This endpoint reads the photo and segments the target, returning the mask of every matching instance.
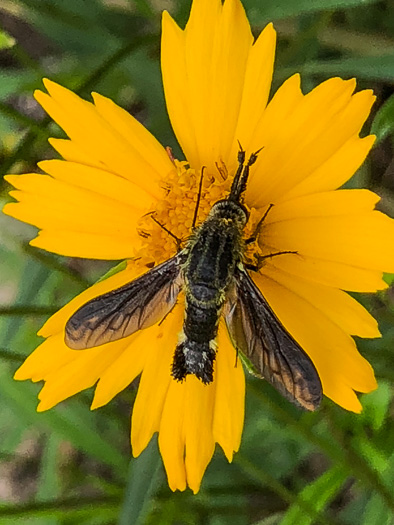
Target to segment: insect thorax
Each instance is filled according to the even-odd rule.
[[[187,258],[184,267],[184,272],[186,287],[186,295],[191,302],[207,306],[217,304],[225,293],[232,279],[236,264],[242,259],[243,249],[242,233],[247,220],[247,213],[238,203],[226,200],[216,202],[205,221],[197,229],[189,241],[187,248]]]

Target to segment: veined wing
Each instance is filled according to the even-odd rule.
[[[179,254],[149,271],[126,285],[95,298],[85,304],[76,311],[67,322],[65,330],[65,343],[72,349],[80,350],[94,347],[129,336],[141,329],[149,327],[162,319],[174,306],[182,286],[181,267]]]
[[[235,287],[225,306],[224,314],[228,330],[232,341],[237,350],[246,356],[255,371],[266,379],[283,395],[292,402],[308,410],[314,410],[319,406],[322,396],[322,386],[316,370],[311,360],[300,346],[291,336],[280,322],[259,290],[245,270],[236,269],[235,278]]]

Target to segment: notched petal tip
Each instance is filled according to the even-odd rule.
[[[45,401],[41,400],[38,405],[36,409],[37,412],[40,413],[44,412],[53,408],[54,404],[50,403],[47,402],[49,401]]]
[[[46,89],[47,89],[56,84],[55,82],[50,79],[46,77],[45,76],[42,80],[43,83]]]
[[[174,20],[170,13],[166,10],[165,9],[162,13],[162,23],[165,24],[172,22],[174,22]]]
[[[30,375],[25,372],[23,368],[23,365],[20,365],[22,366],[18,368],[14,374],[13,379],[19,381],[23,381],[29,379],[30,379]]]

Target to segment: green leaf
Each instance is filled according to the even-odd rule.
[[[372,124],[371,133],[375,134],[377,138],[377,143],[381,142],[385,137],[394,132],[394,95],[392,95],[381,107],[377,113]]]
[[[7,49],[13,47],[15,44],[15,39],[3,30],[0,30],[0,50],[3,49]]]
[[[305,513],[304,507],[300,506],[299,500],[304,503],[307,502],[310,507],[314,509],[317,515],[322,511],[325,507],[336,495],[347,478],[347,474],[342,467],[334,466],[315,481],[306,486],[299,494],[297,500],[286,513],[279,525],[310,525],[315,522],[312,516]]]
[[[47,270],[31,259],[27,259],[23,268],[16,302],[20,304],[28,304],[36,299],[41,289],[46,283],[49,277]],[[21,330],[20,330],[24,320],[21,316],[17,317],[12,317],[5,323],[1,327],[1,332],[0,345],[8,347],[12,347]]]
[[[362,417],[363,421],[372,426],[373,430],[376,432],[381,428],[384,423],[387,416],[391,401],[392,393],[390,384],[380,379],[377,390],[363,397],[363,409]]]
[[[38,501],[47,501],[51,499],[54,499],[60,495],[60,477],[58,474],[58,470],[59,448],[61,441],[58,436],[52,434],[47,437],[44,448],[41,463],[41,470],[38,488],[36,496]]]
[[[33,425],[44,430],[54,432],[59,436],[73,443],[75,447],[102,462],[114,468],[119,478],[123,477],[125,473],[125,457],[118,449],[115,443],[111,443],[97,427],[95,423],[95,415],[85,406],[75,401],[70,401],[64,406],[37,414],[36,409],[37,402],[36,397],[36,389],[31,384],[13,381],[9,367],[4,365],[0,370],[0,398],[11,407],[19,417],[28,424]]]
[[[100,17],[104,19],[105,8],[102,3],[97,0],[90,0],[84,3],[77,0],[69,0],[65,2],[61,0],[42,0],[38,3],[30,0],[20,0],[29,11],[29,22],[34,25],[39,32],[49,38],[68,53],[75,53],[80,56],[86,54],[90,55],[93,60],[96,56],[99,61],[102,54],[113,51],[118,44],[117,38],[112,36],[100,23]]]
[[[384,55],[382,56],[356,57],[337,60],[313,61],[298,66],[280,69],[277,73],[279,78],[285,79],[297,71],[302,75],[321,75],[326,77],[338,75],[345,78],[354,77],[370,80],[393,81],[394,77],[394,55]]]
[[[139,525],[145,523],[145,519],[148,512],[150,502],[162,479],[161,460],[158,450],[156,439],[152,439],[147,448],[143,451],[139,457],[130,461],[128,482],[126,487],[124,500],[119,518],[118,525]]]
[[[280,512],[273,514],[268,517],[253,524],[254,525],[278,525],[283,515],[283,512]]]
[[[256,23],[269,22],[269,21],[294,16],[301,14],[327,10],[350,8],[363,5],[375,3],[379,0],[288,0],[265,0],[263,3],[258,0],[244,0],[243,3],[252,22]]]
[[[363,516],[364,518],[363,525],[392,525],[393,521],[392,520],[393,516],[391,511],[387,507],[382,500],[377,494],[372,494],[372,495],[365,509]]]
[[[394,284],[394,273],[384,273],[383,275],[383,279],[389,286],[393,284]]]
[[[267,488],[273,492],[279,495],[281,499],[291,505],[291,508],[296,505],[302,515],[310,517],[310,523],[317,523],[325,525],[331,525],[330,522],[323,512],[319,512],[305,499],[298,498],[283,484],[272,476],[271,471],[265,470],[256,466],[254,462],[251,461],[238,452],[234,459],[235,463],[241,467],[246,474],[260,483],[266,491]]]
[[[106,514],[109,517],[107,523],[113,523],[113,519],[116,514],[117,508],[119,504],[119,497],[112,497],[101,496],[93,498],[83,498],[79,497],[62,500],[57,500],[43,503],[25,504],[20,504],[11,506],[5,505],[0,505],[0,516],[1,524],[7,523],[14,524],[18,521],[21,525],[31,523],[30,519],[43,517],[64,519],[66,517],[75,519],[74,523],[80,523],[80,519],[90,515],[94,516],[99,513],[103,518]]]
[[[362,525],[393,525],[393,512],[388,507],[382,498],[376,493],[372,493],[364,512],[363,515],[364,520]],[[386,461],[386,469],[383,476],[387,484],[392,487],[394,482],[394,454],[392,454],[390,458]]]
[[[58,465],[59,455],[59,447],[62,441],[55,434],[51,434],[46,440],[41,460],[41,465],[39,482],[36,497],[37,501],[45,502],[60,496],[60,478]],[[40,519],[40,525],[58,525],[59,521],[55,518]]]
[[[365,436],[360,435],[356,435],[352,440],[352,444],[356,452],[357,453],[364,457],[367,462],[372,466],[375,471],[380,473],[384,472],[387,467],[387,458],[385,454],[369,439]]]
[[[126,269],[127,267],[127,261],[123,261],[113,267],[107,272],[102,276],[99,278],[97,282],[101,282],[118,273]]]

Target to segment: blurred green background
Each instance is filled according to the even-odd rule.
[[[358,341],[360,350],[375,367],[380,389],[362,399],[364,413],[353,415],[325,400],[319,413],[300,413],[263,382],[249,378],[245,427],[242,445],[231,466],[218,450],[203,480],[200,494],[173,493],[168,489],[155,441],[139,459],[130,461],[130,409],[135,393],[135,385],[123,392],[108,406],[93,412],[88,411],[93,392],[87,391],[45,413],[36,414],[38,385],[12,381],[13,370],[41,342],[35,333],[49,315],[92,282],[110,266],[105,263],[61,258],[27,246],[35,230],[1,215],[0,224],[0,523],[17,523],[38,525],[105,524],[311,525],[388,525],[394,523],[394,439],[392,382],[394,377],[394,297],[392,289],[374,296],[358,297],[380,322],[383,339]],[[164,145],[170,145],[179,153],[166,113],[160,76],[159,53],[161,11],[166,8],[183,27],[188,17],[191,0],[1,0],[0,11],[0,174],[34,170],[37,160],[53,157],[46,138],[61,135],[60,130],[48,120],[31,96],[34,89],[42,87],[41,78],[47,76],[87,97],[92,89],[110,97],[142,121]],[[379,208],[394,216],[394,165],[393,158],[394,100],[394,4],[389,0],[243,0],[256,35],[271,20],[280,34],[274,88],[295,71],[301,72],[305,92],[329,76],[358,77],[358,88],[373,88],[378,99],[364,133],[372,127],[379,139],[367,162],[351,181],[352,187],[367,186],[383,196]],[[2,181],[1,200],[5,204],[9,187]]]

